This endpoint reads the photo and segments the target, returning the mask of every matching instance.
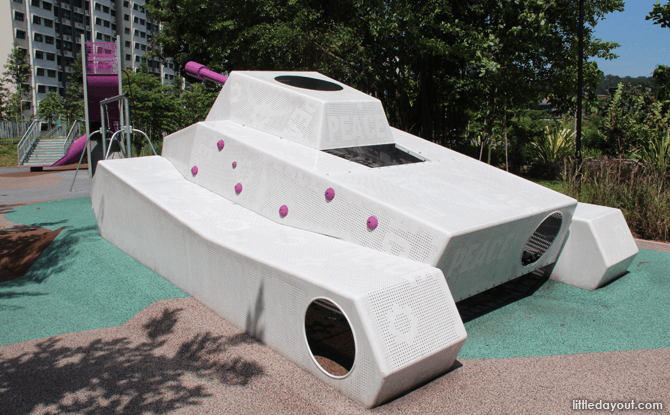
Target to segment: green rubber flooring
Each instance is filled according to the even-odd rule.
[[[66,226],[24,277],[0,284],[0,345],[65,333],[121,325],[154,301],[189,296],[100,237],[90,201],[88,197],[53,201],[19,207],[5,215],[10,221],[54,230]],[[670,348],[670,254],[641,249],[625,276],[596,291],[587,291],[564,284],[548,281],[531,295],[469,321],[465,325],[469,336],[460,354],[459,359],[488,359],[660,348]]]
[[[27,274],[20,278],[0,283],[0,345],[8,344],[65,333],[122,325],[146,307],[159,300],[189,296],[154,272],[124,253],[100,236],[89,197],[64,199],[22,206],[6,214],[6,219],[13,222],[54,230],[66,226],[31,267]]]
[[[465,326],[469,336],[459,356],[463,359],[485,359],[572,354],[662,348],[670,348],[670,254],[641,249],[629,268],[629,273],[598,290],[590,291],[548,280],[532,295],[468,322]]]

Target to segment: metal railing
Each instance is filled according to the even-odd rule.
[[[67,155],[66,154],[73,141],[79,136],[80,132],[80,121],[76,120],[72,126],[66,138],[66,140],[63,145],[63,155]]]
[[[41,120],[37,117],[31,124],[28,128],[26,132],[23,136],[17,147],[18,159],[18,165],[23,165],[30,151],[39,137],[40,133],[39,128],[41,124]]]
[[[60,124],[55,126],[42,135],[42,138],[47,138],[56,136],[57,137],[59,136],[64,137],[67,133],[66,127],[64,124]]]

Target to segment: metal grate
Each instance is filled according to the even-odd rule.
[[[559,212],[554,212],[541,223],[531,236],[525,246],[523,251],[521,261],[523,266],[528,266],[538,261],[542,256],[550,247],[561,229],[562,221],[562,214]]]

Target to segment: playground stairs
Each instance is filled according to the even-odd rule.
[[[63,157],[63,146],[65,142],[65,139],[38,139],[36,143],[33,147],[23,165],[28,166],[32,166],[51,165]]]

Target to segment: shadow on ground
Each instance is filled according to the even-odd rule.
[[[168,341],[167,336],[173,332],[180,310],[164,310],[163,314],[145,324],[142,338],[138,340],[131,337],[97,338],[84,345],[68,345],[68,339],[50,338],[36,343],[33,350],[8,358],[0,355],[0,406],[4,413],[27,414],[37,409],[46,410],[50,413],[117,413],[165,413],[182,407],[200,405],[200,399],[211,396],[204,382],[193,381],[193,377],[231,386],[246,386],[255,378],[265,374],[260,365],[242,358],[226,356],[226,350],[240,344],[257,342],[251,336],[244,334],[225,337],[206,332],[195,336],[170,350],[179,350],[172,356],[163,354],[165,350],[160,350]]]
[[[464,323],[469,322],[522,299],[531,296],[549,280],[553,268],[552,264],[498,286],[456,303],[457,308]]]

